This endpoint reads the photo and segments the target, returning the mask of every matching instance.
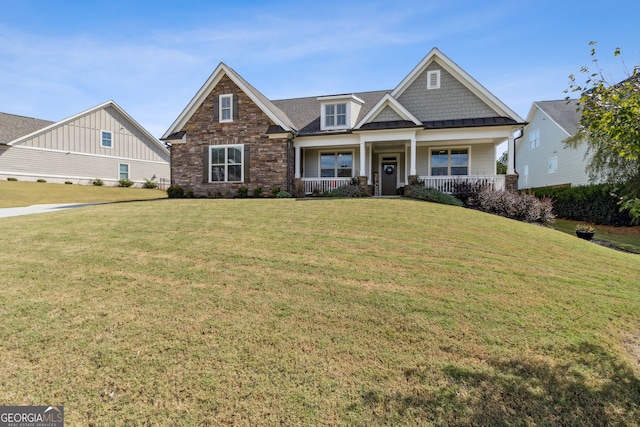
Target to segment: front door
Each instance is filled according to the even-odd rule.
[[[382,161],[381,180],[381,195],[396,195],[397,185],[397,161]]]

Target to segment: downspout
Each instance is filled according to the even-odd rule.
[[[524,127],[523,127],[518,130],[520,131],[519,136],[515,137],[514,138],[513,157],[514,174],[518,175],[519,177],[519,174],[516,167],[516,162],[517,140],[521,138],[523,138],[522,137],[524,133]]]

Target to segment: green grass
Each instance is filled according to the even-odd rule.
[[[596,231],[593,239],[605,242],[616,247],[629,252],[640,254],[640,226],[628,227],[611,227],[596,225],[592,224]],[[576,224],[584,222],[573,221],[562,219],[556,219],[552,227],[557,230],[575,236],[575,230]]]
[[[0,219],[3,243],[0,247],[0,405],[64,405],[67,425],[355,425],[640,425],[640,385],[638,359],[640,318],[639,263],[637,255],[618,252],[542,227],[516,222],[472,210],[401,199],[282,200],[169,200],[93,206],[48,214]]]
[[[0,181],[0,208],[28,206],[38,204],[77,203],[106,202],[155,199],[167,197],[166,191],[153,189],[74,185],[28,182],[20,182]]]

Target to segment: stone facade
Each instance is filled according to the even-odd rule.
[[[272,190],[277,187],[284,191],[291,191],[293,172],[293,157],[292,144],[285,138],[270,139],[266,133],[269,126],[274,124],[271,120],[228,76],[224,76],[202,103],[181,130],[186,132],[186,142],[173,145],[171,149],[171,184],[192,192],[197,197],[235,197],[238,193],[238,188],[246,185],[250,196],[257,187],[262,187],[264,195],[271,195]],[[209,182],[209,146],[227,144],[244,144],[244,182]],[[221,95],[234,94],[237,98],[237,117],[230,122],[221,123],[214,115],[214,105]]]

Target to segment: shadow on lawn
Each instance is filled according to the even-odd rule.
[[[551,365],[539,360],[525,360],[513,359],[489,362],[489,369],[481,370],[451,365],[443,369],[448,385],[438,388],[428,388],[427,373],[419,368],[405,369],[405,376],[413,393],[387,395],[372,392],[363,395],[363,406],[368,407],[381,423],[417,420],[447,425],[498,426],[515,425],[552,425],[575,426],[587,425],[616,426],[640,426],[640,380],[629,366],[625,365],[602,347],[590,344],[584,344],[567,349],[574,357],[575,362],[570,365]]]

